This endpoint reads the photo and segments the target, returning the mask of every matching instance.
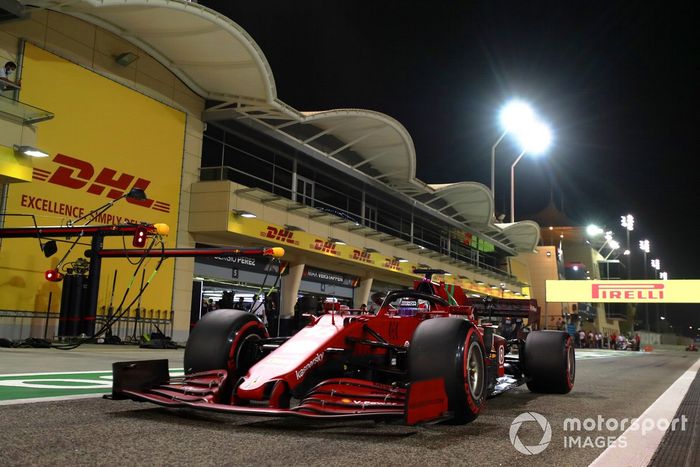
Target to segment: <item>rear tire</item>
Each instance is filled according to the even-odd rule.
[[[568,333],[559,331],[532,331],[527,337],[524,348],[524,357],[525,371],[528,378],[527,387],[533,392],[566,394],[573,388],[575,379],[575,352],[571,337]]]
[[[483,344],[476,328],[468,321],[458,318],[434,318],[422,322],[416,329],[409,348],[408,365],[410,381],[417,381],[443,378],[448,401],[448,409],[453,415],[451,423],[462,424],[472,421],[477,418],[485,398],[486,390],[486,378]]]
[[[209,313],[199,320],[190,334],[184,353],[184,367],[187,374],[211,370],[224,369],[228,371],[228,379],[234,381],[245,374],[252,365],[256,362],[255,341],[269,337],[266,329],[262,322],[253,314],[240,310],[221,309]]]

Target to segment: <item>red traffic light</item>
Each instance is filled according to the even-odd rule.
[[[47,281],[54,282],[58,282],[62,280],[64,276],[63,274],[54,269],[50,269],[45,272],[45,278]]]
[[[145,247],[147,238],[147,229],[144,225],[137,228],[134,234],[133,241],[132,243],[134,247],[141,248]]]

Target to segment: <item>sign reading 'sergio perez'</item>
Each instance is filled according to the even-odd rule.
[[[196,258],[195,262],[234,269],[238,269],[263,273],[268,272],[277,274],[279,268],[278,262],[265,258],[250,256],[212,256],[210,257],[204,256]],[[207,245],[197,244],[197,247],[204,248],[214,248]]]
[[[603,281],[577,280],[564,280],[558,281],[546,280],[546,302],[572,302],[591,303],[595,302],[616,303],[700,303],[700,280],[642,280],[632,281],[610,280]]]

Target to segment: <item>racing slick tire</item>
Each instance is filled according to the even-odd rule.
[[[566,394],[572,390],[575,379],[575,355],[573,343],[570,335],[565,332],[544,330],[530,332],[525,341],[524,350],[524,363],[526,376],[528,377],[527,386],[532,392]]]
[[[418,381],[440,378],[444,380],[449,410],[453,416],[448,423],[463,424],[472,421],[477,418],[486,396],[486,376],[483,344],[476,328],[468,321],[458,318],[436,318],[424,321],[417,327],[410,344],[408,355],[408,365],[410,381]]]
[[[225,369],[228,373],[228,381],[235,381],[246,373],[258,358],[256,352],[257,346],[253,345],[255,341],[269,337],[267,330],[261,321],[254,315],[243,310],[221,309],[209,313],[199,320],[190,334],[184,353],[184,367],[187,374],[211,370]]]

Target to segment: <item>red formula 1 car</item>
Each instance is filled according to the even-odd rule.
[[[239,310],[218,310],[205,315],[191,332],[184,355],[185,376],[169,377],[167,360],[114,363],[113,398],[146,401],[170,407],[189,407],[222,412],[315,418],[398,418],[409,424],[444,420],[453,423],[465,423],[476,419],[487,398],[523,384],[534,392],[567,393],[572,389],[575,377],[574,347],[568,333],[553,331],[532,331],[523,339],[506,339],[494,333],[496,326],[477,323],[472,306],[449,303],[467,303],[460,288],[450,289],[449,296],[444,285],[430,280],[433,271],[427,270],[425,279],[416,282],[415,289],[389,292],[376,313],[356,313],[333,310],[314,318],[311,323],[290,338],[270,338],[264,325],[253,314]],[[517,354],[510,352],[516,346]]]

